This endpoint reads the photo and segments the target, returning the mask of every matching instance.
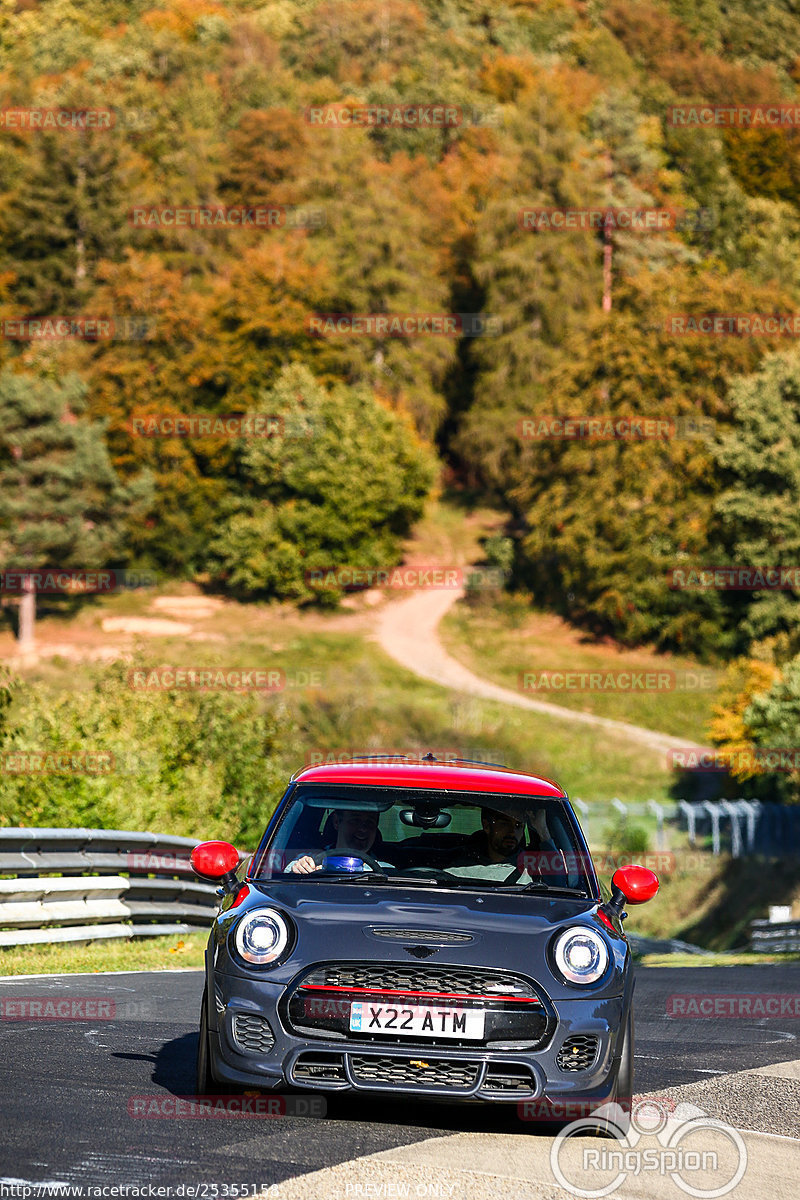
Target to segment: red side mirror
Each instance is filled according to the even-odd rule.
[[[657,875],[649,869],[636,865],[631,865],[617,869],[612,878],[612,888],[618,888],[628,904],[640,904],[648,901],[656,895],[659,887],[659,881]]]
[[[226,875],[235,870],[239,864],[239,853],[233,845],[223,841],[209,841],[200,844],[193,849],[190,859],[194,872],[203,877],[213,879],[221,879]]]

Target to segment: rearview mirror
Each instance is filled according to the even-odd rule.
[[[452,817],[451,813],[434,808],[418,806],[413,809],[402,809],[399,814],[401,822],[406,825],[424,829],[437,828],[445,828],[451,823]]]

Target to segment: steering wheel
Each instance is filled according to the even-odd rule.
[[[376,872],[384,873],[386,868],[381,864],[377,858],[367,853],[361,852],[354,856],[360,858]]]
[[[331,852],[326,854],[325,860],[323,862],[323,869],[328,858],[340,858],[344,857],[351,858],[356,858],[362,861],[371,867],[373,871],[377,872],[384,873],[385,869],[378,860],[369,853],[361,851],[348,853],[347,852]],[[342,871],[342,875],[350,873]]]

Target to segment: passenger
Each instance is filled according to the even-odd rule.
[[[524,843],[525,827],[525,814],[517,810],[496,810],[484,808],[482,815],[482,829],[471,835],[466,844],[457,850],[449,866],[461,866],[491,864],[517,865],[517,856]],[[531,844],[530,848],[534,850],[556,851],[556,847],[547,828],[545,811],[542,806],[530,814],[530,822],[537,844]]]

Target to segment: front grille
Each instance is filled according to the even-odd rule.
[[[274,1045],[274,1034],[268,1021],[260,1015],[237,1013],[233,1019],[233,1034],[236,1041],[242,1050],[249,1053],[268,1053]]]
[[[387,1056],[371,1056],[349,1055],[350,1068],[354,1081],[364,1086],[387,1087],[402,1085],[410,1085],[416,1088],[449,1089],[455,1091],[466,1091],[474,1087],[480,1068],[479,1063],[444,1059],[425,1058],[415,1059]]]
[[[506,973],[473,971],[469,969],[385,963],[347,965],[329,964],[314,971],[304,978],[303,985],[319,985],[350,989],[363,989],[382,993],[399,992],[473,995],[490,999],[499,997],[530,998],[536,995],[531,985],[521,978]]]
[[[473,942],[474,938],[473,934],[431,930],[384,928],[375,927],[371,931],[374,936],[382,938],[406,942],[412,941],[418,944],[430,943],[441,944],[460,944]]]
[[[559,1051],[557,1058],[557,1065],[562,1071],[575,1072],[588,1070],[594,1063],[597,1054],[598,1040],[595,1036],[577,1035],[566,1040]]]
[[[342,1055],[334,1053],[306,1052],[299,1056],[294,1066],[293,1072],[294,1080],[320,1083],[327,1082],[346,1082],[346,1077]]]
[[[529,1095],[536,1091],[536,1085],[532,1070],[520,1064],[502,1064],[492,1063],[487,1068],[487,1072],[481,1088],[482,1092],[509,1094],[522,1094]]]
[[[353,1002],[399,1007],[437,1005],[485,1012],[484,1038],[449,1037],[444,1047],[441,1038],[416,1037],[414,1042],[437,1043],[439,1054],[460,1047],[467,1049],[483,1044],[505,1050],[541,1047],[551,1034],[556,1023],[548,1002],[525,978],[504,972],[414,963],[381,962],[327,963],[318,965],[296,979],[289,992],[281,1013],[290,1029],[303,1036],[334,1038],[376,1047],[409,1045],[413,1036],[394,1030],[349,1029]]]

